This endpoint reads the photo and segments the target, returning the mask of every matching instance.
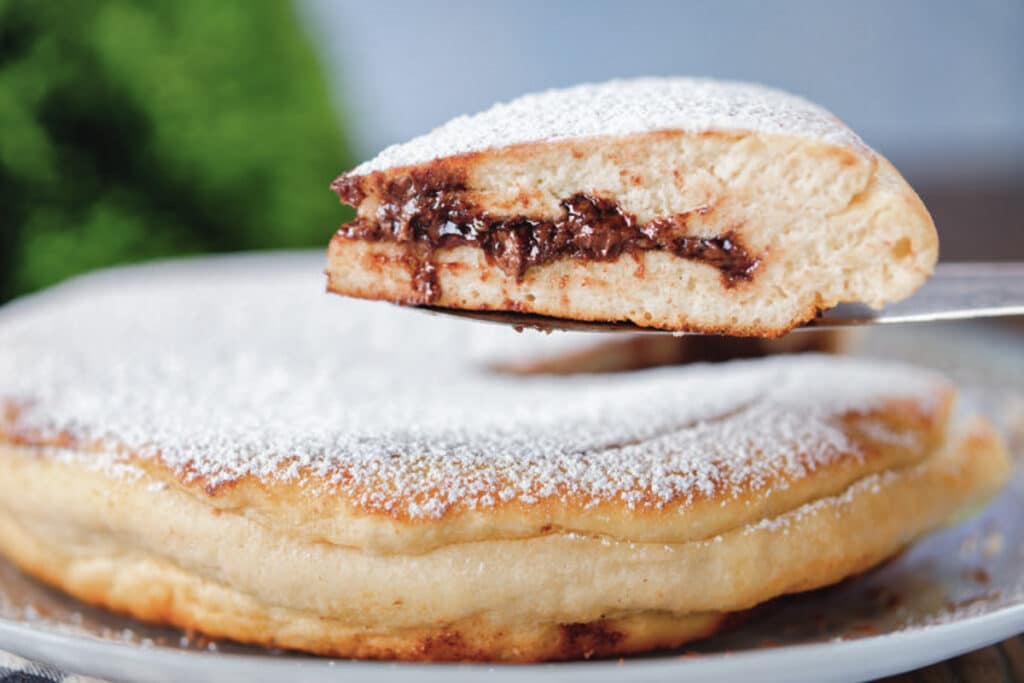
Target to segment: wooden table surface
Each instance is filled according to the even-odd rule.
[[[1024,683],[1024,636],[1018,636],[990,647],[975,651],[950,660],[905,674],[882,680],[893,683]]]

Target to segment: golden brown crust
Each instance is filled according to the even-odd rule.
[[[555,623],[501,627],[481,617],[471,617],[450,623],[378,633],[322,617],[313,620],[305,613],[261,605],[225,586],[185,572],[168,563],[125,556],[109,563],[96,561],[90,572],[75,572],[73,557],[29,534],[0,514],[0,548],[13,549],[9,556],[25,572],[85,602],[156,624],[166,624],[212,637],[271,648],[281,648],[349,658],[418,661],[484,661],[525,662],[580,659],[628,654],[673,647],[713,634],[736,616],[712,613],[689,615],[654,614],[598,620],[585,623]]]
[[[766,516],[774,516],[813,500],[832,495],[870,474],[922,461],[943,443],[955,395],[950,388],[935,388],[934,408],[908,400],[883,400],[870,412],[851,412],[836,417],[832,423],[842,431],[852,448],[824,463],[814,464],[816,453],[794,451],[789,460],[808,468],[804,477],[749,481],[745,489],[735,485],[726,490],[690,491],[654,505],[654,493],[630,501],[614,498],[595,500],[570,490],[554,489],[527,502],[521,496],[480,510],[468,504],[454,505],[439,517],[412,518],[401,510],[372,506],[373,496],[327,489],[321,477],[287,480],[249,476],[214,484],[188,470],[177,471],[156,460],[132,455],[126,462],[162,485],[171,486],[223,512],[243,510],[263,523],[311,539],[366,548],[378,553],[421,553],[452,543],[464,543],[487,539],[522,538],[561,532],[607,535],[642,542],[677,543],[707,538]],[[78,443],[67,433],[50,436],[19,432],[17,419],[0,426],[0,445],[72,448],[101,455],[104,446]],[[425,496],[441,495],[439,491],[427,490]]]
[[[165,623],[239,641],[333,655],[391,659],[527,661],[622,654],[675,645],[709,634],[722,625],[728,612],[742,611],[777,595],[816,588],[864,571],[897,552],[917,536],[993,494],[1007,477],[1009,463],[992,428],[980,423],[923,463],[863,479],[840,494],[707,540],[667,546],[563,535],[554,540],[528,539],[449,546],[436,555],[383,558],[307,542],[246,518],[189,503],[172,489],[153,489],[149,478],[111,480],[83,465],[7,450],[0,453],[0,550],[26,571],[82,599],[153,622]],[[582,587],[577,574],[572,590],[590,589],[561,605],[554,597],[571,588],[559,585],[555,557],[592,577]],[[369,592],[343,584],[393,561],[399,574]],[[501,556],[485,579],[493,586],[489,592],[470,589],[478,560]],[[321,592],[290,574],[331,573],[335,578]],[[536,582],[522,598],[504,594],[510,581],[520,581],[528,571]],[[440,600],[452,616],[444,616],[437,606],[425,610],[434,616],[419,623],[408,619],[420,606]],[[326,552],[347,558],[344,564],[322,564]],[[94,504],[96,497],[119,501],[120,507]],[[412,593],[410,581],[434,589]],[[611,589],[621,578],[632,590]],[[174,540],[179,529],[189,540]]]

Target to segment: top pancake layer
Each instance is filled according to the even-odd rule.
[[[793,136],[863,151],[867,149],[859,137],[828,111],[789,93],[756,84],[680,77],[619,80],[527,95],[470,116],[459,116],[429,133],[402,144],[392,146],[348,174],[354,176],[427,162],[439,158],[525,143],[674,130],[691,132],[718,131],[740,131]]]
[[[570,333],[548,337],[424,315],[419,312],[326,296],[314,263],[308,258],[246,258],[202,260],[116,271],[82,279],[0,310],[0,440],[46,448],[53,456],[81,458],[112,471],[157,467],[209,494],[246,482],[275,489],[338,494],[351,508],[407,520],[440,519],[450,512],[485,511],[503,506],[568,505],[583,510],[610,503],[621,509],[651,510],[737,499],[793,487],[824,472],[844,470],[843,481],[883,467],[924,457],[941,431],[952,389],[935,374],[895,364],[810,356],[595,376],[548,377],[497,374],[487,366],[494,358],[543,353],[580,344]],[[881,419],[851,430],[849,416],[877,414]],[[909,449],[915,453],[877,459],[886,448]],[[910,422],[887,419],[901,410]]]

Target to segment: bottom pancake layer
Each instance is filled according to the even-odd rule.
[[[779,272],[763,273],[754,281],[726,287],[718,270],[662,252],[647,252],[634,256],[624,255],[611,262],[562,260],[530,269],[521,279],[508,276],[498,266],[490,264],[481,250],[463,246],[436,250],[431,257],[438,295],[426,297],[418,284],[421,267],[404,246],[393,243],[352,239],[336,235],[329,246],[327,270],[329,291],[346,296],[397,303],[479,311],[511,311],[579,321],[622,321],[649,328],[749,337],[777,337],[814,318],[818,311],[834,306],[840,300],[833,294],[826,300],[813,287],[819,283],[803,283],[783,278]],[[779,297],[780,290],[792,295]]]
[[[1009,463],[998,439],[987,425],[979,424],[922,463],[865,477],[841,493],[706,540],[666,545],[560,532],[532,538],[454,544],[421,554],[380,554],[287,536],[280,528],[264,526],[241,510],[218,510],[190,491],[147,481],[147,475],[101,472],[74,458],[52,458],[31,449],[0,446],[0,551],[29,573],[81,599],[153,622],[171,624],[217,637],[331,655],[389,659],[530,661],[612,655],[675,646],[713,633],[733,614],[783,594],[825,586],[875,566],[921,535],[992,495],[1007,478]]]

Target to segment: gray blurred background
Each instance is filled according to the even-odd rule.
[[[1024,259],[1024,0],[709,1],[444,0],[178,0],[146,3],[134,0],[0,1],[0,303],[82,272],[114,264],[202,252],[304,247],[324,248],[334,230],[353,215],[327,187],[333,178],[386,146],[425,132],[451,118],[538,89],[637,75],[697,75],[760,81],[804,95],[828,107],[895,163],[919,191],[939,225],[944,259]]]
[[[1024,1],[1015,0],[815,2],[811,0],[768,2],[741,0],[680,2],[544,1],[496,2],[450,1],[446,2],[299,0],[299,12],[327,66],[328,85],[344,115],[349,140],[356,158],[367,158],[385,146],[425,132],[448,119],[530,91],[616,77],[681,74],[759,81],[798,93],[828,107],[896,165],[921,194],[940,228],[944,259],[1024,258]]]

